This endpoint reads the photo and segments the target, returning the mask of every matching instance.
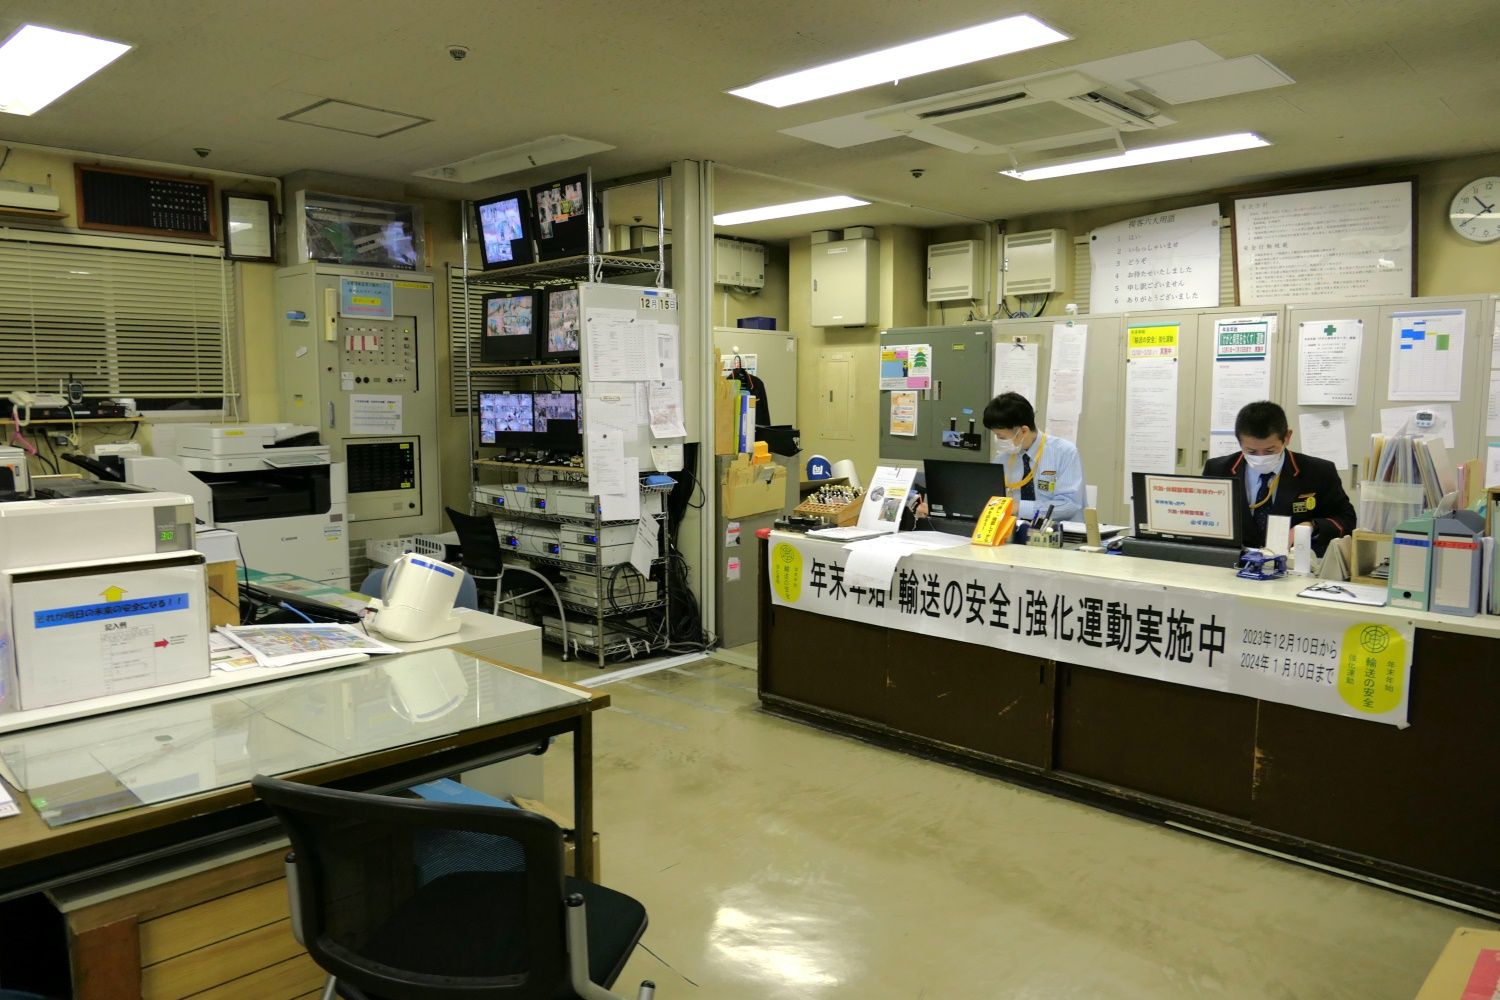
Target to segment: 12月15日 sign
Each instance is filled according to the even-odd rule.
[[[902,558],[888,592],[850,586],[843,577],[847,552],[837,543],[772,536],[768,569],[774,605],[1008,650],[1015,653],[1229,693],[1404,728],[1415,629],[1409,620],[1372,620],[1354,606],[1331,605],[1306,610],[1189,589],[1014,567],[919,552]]]

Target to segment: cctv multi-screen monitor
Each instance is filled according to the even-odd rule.
[[[532,187],[531,192],[534,215],[534,235],[538,251],[538,260],[546,260],[588,253],[588,220],[587,197],[589,182],[586,173]]]
[[[540,354],[543,359],[551,361],[570,361],[579,359],[581,334],[579,289],[575,286],[550,290],[547,294],[547,320],[545,334],[539,337]]]
[[[479,226],[481,254],[485,270],[531,263],[535,257],[532,234],[533,216],[528,191],[522,190],[488,198],[474,203]]]
[[[481,339],[481,357],[486,362],[529,361],[534,358],[536,343],[536,319],[539,293],[529,291],[492,293],[483,297],[483,335]]]
[[[578,392],[480,392],[479,397],[479,441],[484,445],[563,452],[577,452],[581,447],[581,429],[578,417]]]

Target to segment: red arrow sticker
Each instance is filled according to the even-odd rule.
[[[168,640],[163,639],[163,640],[154,641],[153,645],[158,648],[166,648],[169,644]]]

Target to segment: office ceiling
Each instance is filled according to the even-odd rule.
[[[1494,0],[1255,0],[1121,0],[1087,4],[1069,0],[930,0],[878,5],[859,0],[767,0],[740,8],[664,0],[454,0],[418,5],[390,0],[198,0],[11,0],[0,13],[0,36],[29,21],[133,43],[135,50],[31,119],[0,114],[0,139],[277,176],[306,168],[382,178],[433,196],[474,197],[568,171],[570,163],[470,186],[417,179],[413,172],[559,132],[616,146],[589,159],[600,178],[635,174],[689,156],[756,173],[720,173],[719,210],[842,191],[877,202],[865,209],[737,228],[735,234],[776,240],[824,226],[898,224],[929,226],[1139,201],[1338,166],[1459,156],[1500,148],[1500,12]],[[945,151],[904,137],[838,150],[782,134],[780,129],[1187,40],[1198,40],[1225,58],[1259,53],[1294,79],[1294,85],[1166,108],[1177,123],[1150,136],[1154,143],[1246,130],[1264,134],[1271,148],[1026,184],[1000,175],[997,158]],[[1033,13],[1074,40],[778,111],[722,92],[775,74],[1020,12]],[[281,117],[328,97],[431,120],[380,139],[285,121]],[[467,59],[455,63],[446,50],[455,43],[470,47]]]

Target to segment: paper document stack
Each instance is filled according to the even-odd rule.
[[[400,649],[378,641],[351,625],[335,624],[296,625],[224,626],[217,631],[252,655],[262,667],[283,667],[358,654],[399,653]]]

